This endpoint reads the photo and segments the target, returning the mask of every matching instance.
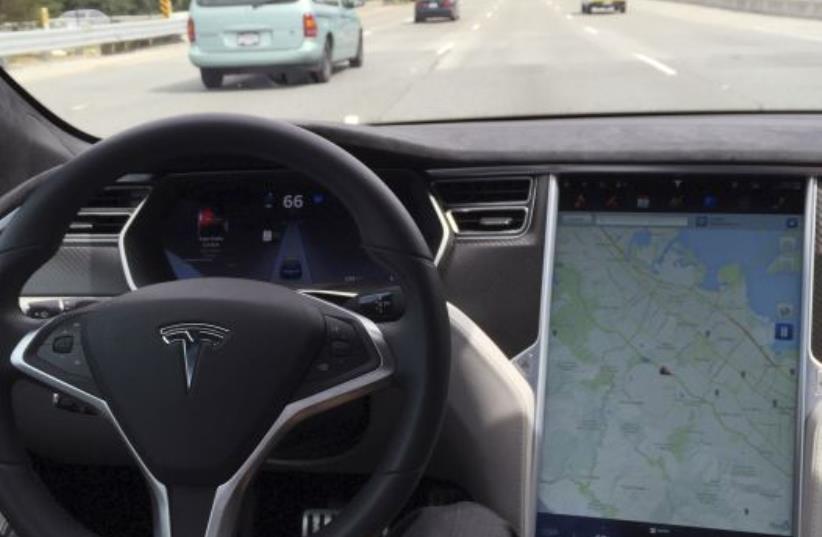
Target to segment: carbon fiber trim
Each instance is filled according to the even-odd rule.
[[[123,275],[117,245],[64,245],[57,253],[30,278],[23,290],[22,295],[27,297],[44,296],[116,296],[129,290]]]
[[[445,286],[448,300],[463,311],[487,333],[510,359],[534,343],[538,335],[543,256],[543,241],[548,183],[545,177],[537,177],[532,225],[523,235],[513,238],[489,237],[478,240],[468,237],[457,237],[448,253],[442,258],[439,267]]]
[[[10,526],[6,518],[0,512],[0,537],[17,537],[17,535],[14,531]]]

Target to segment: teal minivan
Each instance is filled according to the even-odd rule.
[[[335,64],[346,61],[355,68],[363,64],[363,37],[361,21],[355,9],[360,4],[355,0],[192,0],[189,10],[188,35],[190,43],[189,58],[200,70],[203,84],[208,88],[220,87],[226,74],[262,72],[276,81],[285,83],[292,72],[308,72],[314,81],[322,83],[329,81]]]

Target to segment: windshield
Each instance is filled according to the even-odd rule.
[[[822,23],[816,10],[799,2],[741,2],[730,0],[194,0],[17,0],[0,2],[0,57],[8,73],[55,114],[92,135],[107,135],[151,119],[198,112],[231,112],[294,120],[322,120],[351,123],[377,123],[459,119],[668,112],[816,110],[822,108]]]

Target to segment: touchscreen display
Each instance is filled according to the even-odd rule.
[[[556,240],[538,489],[537,537],[733,536],[792,535],[803,260],[802,184],[786,183],[763,192],[764,186],[736,182],[734,193],[679,181],[645,188],[622,182],[562,188]]]

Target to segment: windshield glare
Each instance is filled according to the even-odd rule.
[[[0,57],[7,72],[55,114],[81,129],[101,137],[151,119],[196,112],[231,112],[294,120],[324,120],[356,124],[434,120],[664,112],[817,110],[821,107],[822,22],[786,3],[741,3],[731,0],[195,0],[20,0],[0,3]]]

